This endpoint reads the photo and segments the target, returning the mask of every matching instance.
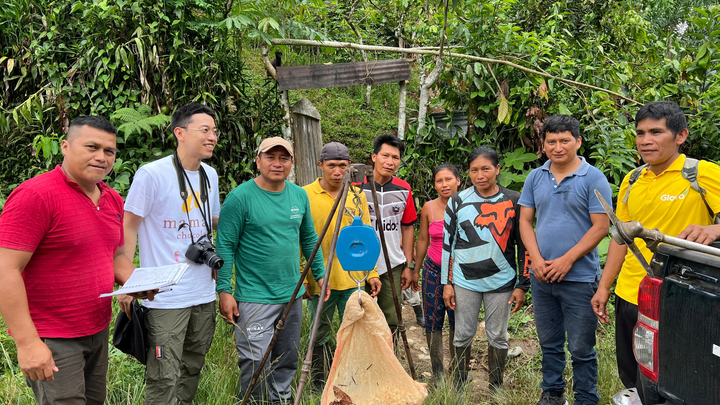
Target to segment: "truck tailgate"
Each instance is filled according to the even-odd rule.
[[[683,398],[687,404],[695,405],[708,404],[720,404],[720,284],[692,276],[688,277],[672,274],[665,277],[663,283],[659,327],[659,389],[672,397]],[[706,269],[716,277],[718,269]],[[697,271],[697,262],[692,265]]]

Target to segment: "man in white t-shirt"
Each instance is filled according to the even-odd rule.
[[[212,109],[199,103],[178,108],[172,116],[171,127],[178,144],[176,153],[143,166],[136,173],[126,199],[124,225],[126,253],[132,259],[138,239],[140,267],[153,267],[185,262],[191,264],[180,282],[169,291],[158,295],[153,302],[144,301],[150,348],[147,363],[145,404],[191,404],[196,392],[204,359],[211,345],[215,327],[215,284],[217,267],[223,264],[212,261],[213,251],[208,251],[197,258],[198,250],[188,251],[189,245],[212,240],[212,229],[216,228],[220,210],[217,173],[214,169],[200,161],[212,157],[218,134]],[[124,296],[118,300],[124,311],[129,314],[131,298]]]

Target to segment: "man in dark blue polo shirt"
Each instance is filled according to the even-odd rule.
[[[519,228],[531,260],[531,281],[536,325],[542,352],[543,393],[538,405],[567,405],[564,395],[566,383],[562,375],[566,363],[564,350],[566,333],[573,364],[575,404],[596,405],[600,399],[597,390],[597,355],[594,348],[597,323],[590,302],[598,286],[600,269],[597,245],[609,232],[609,221],[594,192],[597,188],[607,201],[611,201],[612,193],[606,178],[598,169],[588,164],[577,152],[581,145],[578,120],[566,115],[554,115],[545,121],[541,134],[545,152],[549,160],[543,166],[532,171],[526,180],[519,203],[521,207]],[[537,212],[537,230],[533,229],[533,221]]]

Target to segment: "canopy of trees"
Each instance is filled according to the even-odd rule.
[[[98,1],[4,0],[0,12],[0,204],[17,184],[60,163],[59,144],[72,117],[92,113],[109,117],[119,126],[121,151],[108,183],[123,193],[138,166],[168,153],[173,146],[165,128],[174,107],[198,100],[216,109],[222,136],[212,163],[219,171],[224,192],[253,175],[252,153],[261,138],[281,133],[282,115],[275,83],[247,66],[259,63],[259,46],[276,38],[289,38],[360,42],[364,44],[409,47],[438,47],[442,41],[447,51],[507,61],[554,76],[609,90],[625,98],[533,74],[510,66],[443,56],[437,81],[431,88],[430,111],[466,112],[470,123],[467,135],[446,136],[431,123],[418,129],[417,111],[408,110],[407,153],[404,174],[422,194],[430,195],[428,176],[436,164],[448,161],[462,163],[471,148],[484,143],[496,147],[503,158],[503,183],[520,187],[528,170],[539,165],[539,128],[544,117],[556,113],[571,114],[582,121],[583,153],[616,185],[638,162],[634,148],[634,114],[640,103],[663,99],[677,101],[688,114],[691,135],[685,152],[696,157],[719,160],[720,84],[717,79],[720,62],[720,8],[709,1],[674,0],[650,2],[578,0],[514,0],[452,1],[446,6],[442,1],[374,0],[321,1],[317,0],[180,0]],[[285,54],[285,63],[302,64],[387,59],[398,54],[337,49],[278,46]],[[436,65],[437,57],[408,55],[421,82]]]

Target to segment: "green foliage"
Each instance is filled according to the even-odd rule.
[[[398,169],[398,176],[406,180],[412,185],[416,206],[421,208],[423,202],[436,198],[437,194],[434,188],[434,180],[432,173],[437,166],[448,162],[455,164],[462,172],[468,168],[464,164],[473,146],[481,141],[478,136],[469,139],[459,131],[451,135],[437,129],[435,124],[432,120],[421,132],[421,134],[417,134],[416,125],[411,125],[405,138],[406,148],[404,160],[405,164]],[[468,184],[466,179],[459,189],[465,188]]]
[[[529,163],[537,160],[537,155],[532,153],[526,153],[524,146],[513,151],[507,153],[501,162],[501,173],[498,182],[504,187],[509,187],[514,189],[520,191],[530,170],[527,168]]]
[[[0,71],[5,84],[0,109],[0,192],[7,195],[19,182],[51,168],[60,161],[59,145],[72,118],[88,113],[111,116],[120,127],[118,158],[124,163],[107,180],[122,192],[138,166],[168,154],[174,145],[164,129],[166,118],[177,106],[193,102],[205,102],[218,112],[218,126],[223,134],[211,163],[219,169],[223,193],[253,175],[252,151],[261,137],[278,134],[282,121],[274,82],[265,78],[264,69],[249,69],[247,64],[258,64],[257,44],[279,36],[410,46],[436,46],[444,18],[441,4],[396,0],[325,3],[320,1],[285,0],[279,3],[246,1],[194,0],[96,2],[88,0],[60,3],[47,0],[6,0],[0,10]],[[483,3],[454,1],[448,16],[447,44],[461,52],[506,60],[557,76],[602,87],[645,102],[658,99],[676,100],[688,111],[691,132],[686,151],[696,157],[719,160],[718,99],[718,7],[705,0],[675,0],[643,6],[634,2],[558,1],[550,4],[540,1],[491,0]],[[446,66],[435,86],[431,111],[466,111],[471,122],[466,137],[438,139],[432,125],[417,135],[414,123],[417,77],[432,68],[432,58],[417,58],[408,105],[409,166],[402,171],[425,199],[434,195],[433,189],[421,190],[435,164],[461,161],[475,145],[492,145],[511,163],[517,151],[540,156],[539,126],[548,114],[567,113],[582,119],[584,156],[605,172],[614,185],[639,161],[633,149],[632,117],[638,107],[608,94],[537,77],[507,66],[446,58]],[[291,98],[307,94],[321,107],[325,139],[348,142],[356,162],[367,158],[372,138],[380,133],[394,131],[395,86],[384,85],[373,88],[374,106],[365,108],[362,88],[291,92]],[[284,64],[344,62],[361,60],[359,51],[344,49],[277,47],[285,52]],[[503,162],[502,184],[519,189],[527,172],[541,161],[523,162],[522,169]],[[684,21],[689,27],[683,32],[666,29]],[[371,60],[398,56],[394,54],[368,53]]]
[[[689,19],[690,25],[688,29],[688,42],[700,45],[696,50],[689,46],[685,49],[686,56],[679,61],[676,68],[681,73],[678,85],[670,89],[676,92],[674,96],[684,108],[692,114],[689,120],[690,136],[687,142],[686,150],[689,155],[703,156],[716,161],[720,161],[720,150],[717,146],[720,142],[720,130],[717,125],[720,115],[720,84],[718,72],[720,65],[720,47],[717,42],[720,37],[720,6],[715,5],[704,9],[697,8]]]
[[[60,154],[60,143],[62,139],[56,135],[48,136],[39,134],[33,139],[32,146],[33,154],[37,160],[44,164],[44,169],[51,169],[54,162],[56,161]]]
[[[117,143],[121,145],[113,167],[112,175],[106,180],[110,186],[123,195],[129,190],[131,179],[137,169],[144,163],[169,154],[169,150],[165,148],[165,135],[167,127],[170,121],[170,117],[164,114],[153,115],[150,107],[146,105],[140,105],[137,109],[128,107],[119,109],[112,113],[110,117],[113,122],[118,125]],[[158,142],[158,147],[151,147],[153,141]]]
[[[638,159],[638,155],[634,146],[634,131],[626,125],[622,126],[618,126],[608,118],[602,117],[586,128],[586,132],[597,131],[596,142],[591,146],[592,152],[590,156],[595,162],[595,166],[603,172],[608,178],[613,189],[613,193],[617,194],[618,188],[626,174],[637,166]]]
[[[718,3],[713,0],[663,0],[661,1],[648,2],[643,17],[652,24],[658,27],[658,29],[665,31],[672,31],[676,30],[677,26],[685,21],[693,12],[693,8],[710,6]]]
[[[141,135],[145,133],[152,134],[155,128],[160,129],[160,135],[164,134],[163,130],[170,123],[170,117],[164,114],[151,115],[151,108],[146,105],[141,105],[138,109],[130,108],[122,108],[112,113],[110,118],[121,123],[117,128],[118,132],[123,134],[128,137],[134,134]]]
[[[560,77],[604,88],[644,102],[665,99],[677,101],[688,111],[691,136],[686,146],[687,153],[700,158],[719,160],[720,154],[715,146],[720,140],[717,103],[720,98],[717,76],[720,59],[717,37],[720,33],[720,13],[717,6],[708,6],[706,1],[682,1],[660,2],[650,7],[651,13],[644,13],[641,5],[630,2],[558,1],[548,7],[546,2],[534,1],[520,3],[510,0],[493,0],[480,4],[462,3],[448,22],[448,42],[462,44],[465,53],[504,60]],[[528,170],[542,161],[508,172],[508,159],[513,160],[516,153],[542,154],[539,132],[545,117],[556,113],[573,115],[581,120],[583,147],[579,152],[607,175],[615,191],[626,174],[640,162],[635,150],[633,117],[638,106],[604,93],[528,74],[512,67],[453,58],[445,58],[446,68],[436,84],[438,95],[431,103],[431,107],[448,111],[468,111],[470,126],[462,151],[481,144],[491,145],[506,159],[500,181],[504,185],[519,189]],[[445,160],[460,162],[452,153],[437,155],[437,147],[457,150],[456,145],[433,139],[424,150],[424,155],[435,153],[427,167]],[[673,20],[671,31],[659,29],[656,23],[661,19]],[[672,31],[684,18],[689,25],[686,34]],[[481,139],[474,138],[475,133],[483,134]],[[416,172],[427,168],[412,167]],[[692,11],[691,6],[703,6]]]
[[[296,34],[303,26],[287,18],[285,13],[300,11],[311,3],[288,0],[278,6],[253,2],[227,2],[219,0],[121,1],[114,2],[82,0],[71,2],[56,2],[48,0],[7,0],[0,8],[0,75],[5,83],[0,112],[0,193],[7,194],[20,182],[50,168],[61,159],[55,144],[61,140],[72,118],[87,114],[110,116],[120,125],[118,162],[107,182],[123,193],[134,171],[142,164],[166,155],[174,146],[166,138],[167,115],[178,106],[194,102],[208,103],[217,113],[217,124],[223,134],[212,164],[219,169],[223,191],[253,175],[247,151],[257,146],[258,138],[279,133],[281,115],[275,85],[264,77],[248,71],[243,60],[244,42],[280,35],[280,31]]]

